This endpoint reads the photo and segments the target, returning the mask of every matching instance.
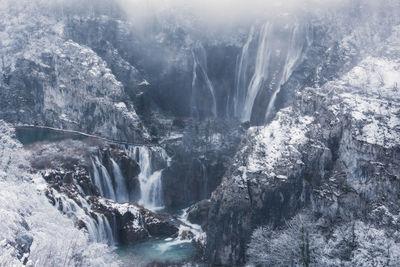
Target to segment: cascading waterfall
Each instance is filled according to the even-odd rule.
[[[110,161],[112,166],[112,170],[108,170],[99,159],[97,156],[94,156],[92,160],[92,165],[93,171],[92,180],[95,185],[98,189],[101,196],[115,201],[119,203],[126,203],[130,201],[129,192],[127,183],[126,179],[123,175],[120,167],[114,159],[110,157]],[[112,172],[112,175],[109,173]]]
[[[267,90],[269,97],[267,105],[262,108],[266,110],[264,120],[267,121],[272,118],[275,110],[275,103],[278,95],[282,87],[289,79],[295,69],[302,61],[305,49],[309,45],[308,34],[304,26],[298,23],[274,24],[267,22],[262,27],[258,39],[255,36],[254,28],[251,29],[247,40],[243,47],[237,70],[235,98],[234,104],[235,108],[235,115],[243,122],[251,120],[254,110],[254,106],[257,98],[260,94],[261,90]],[[251,50],[253,46],[257,47],[255,57]]]
[[[94,183],[97,187],[99,190],[101,195],[105,197],[117,201],[116,196],[114,188],[113,181],[105,166],[102,164],[97,156],[95,156],[93,161],[92,159],[93,171],[93,176],[92,178]]]
[[[120,203],[124,203],[129,202],[129,194],[127,188],[126,180],[122,173],[122,172],[118,164],[112,159],[111,160],[113,168],[113,173],[115,180],[116,187],[115,191],[116,201]]]
[[[80,220],[85,224],[90,240],[97,242],[104,243],[111,245],[115,245],[115,241],[113,232],[110,224],[107,218],[102,214],[91,212],[95,218],[87,213],[91,210],[90,206],[84,198],[78,196],[82,207],[81,207],[71,199],[67,197],[52,190],[52,194],[54,195],[55,203],[55,207],[68,217],[70,218],[74,218],[75,221]]]
[[[141,182],[141,199],[139,203],[145,206],[146,207],[153,208],[151,209],[161,208],[163,203],[162,198],[162,183],[161,179],[162,175],[162,170],[159,170],[150,175],[146,180]]]
[[[286,61],[284,65],[282,75],[280,81],[277,86],[273,93],[268,105],[265,117],[266,122],[272,118],[275,107],[275,102],[278,95],[282,87],[288,80],[297,66],[301,60],[303,56],[303,52],[305,41],[300,34],[304,34],[300,31],[300,25],[297,23],[292,26],[290,37],[290,41],[286,58]]]
[[[209,197],[208,194],[208,178],[207,169],[204,163],[202,162],[200,162],[201,166],[202,177],[203,183],[203,198],[205,199]]]
[[[242,121],[250,121],[254,103],[254,102],[265,79],[267,75],[271,51],[270,47],[270,43],[272,26],[269,22],[263,26],[259,39],[259,45],[256,58],[255,71],[247,90],[247,94],[245,100],[243,108],[242,117],[241,116]]]
[[[250,46],[253,41],[255,33],[255,29],[253,25],[250,31],[250,33],[246,42],[243,47],[242,52],[240,58],[238,62],[238,66],[236,78],[236,83],[235,85],[236,89],[234,99],[234,115],[237,117],[241,116],[241,114],[246,95],[246,88],[249,76],[248,71],[248,67],[250,63],[249,61],[250,57]]]
[[[138,177],[140,185],[140,198],[138,203],[149,209],[161,209],[163,206],[162,179],[162,174],[163,170],[155,170],[152,166],[152,154],[156,154],[163,161],[169,166],[171,160],[163,148],[152,148],[145,146],[141,146],[137,147],[133,146],[127,148],[127,154],[132,158],[138,162],[140,168],[140,172]],[[130,194],[126,180],[122,173],[121,168],[114,159],[110,158],[112,169],[112,177],[110,173],[97,156],[94,156],[92,160],[93,172],[92,178],[93,182],[99,190],[101,196],[115,201],[119,203],[125,203],[130,201]]]
[[[103,187],[103,183],[99,173],[97,163],[98,165],[98,159],[99,158],[95,157],[95,160],[91,159],[93,171],[93,175],[92,179],[95,185],[96,186],[100,193],[100,195],[104,196]]]
[[[217,115],[217,103],[215,91],[214,87],[208,75],[207,66],[207,57],[205,49],[201,43],[196,43],[195,47],[192,49],[193,63],[193,69],[192,92],[192,107],[196,107],[196,111],[198,112],[197,101],[196,94],[195,93],[202,84],[206,86],[211,97],[212,102],[211,105],[211,111],[213,116],[216,117]],[[200,80],[204,78],[204,81]]]
[[[128,154],[132,157],[137,160],[141,171],[139,175],[140,188],[141,196],[138,203],[149,209],[161,209],[163,206],[162,179],[162,174],[163,170],[157,170],[153,171],[152,164],[152,153],[158,153],[163,160],[169,165],[170,159],[164,150],[160,148],[156,152],[155,150],[145,146],[138,147],[133,147],[129,149]]]

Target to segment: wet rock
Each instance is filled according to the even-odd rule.
[[[211,203],[210,200],[206,199],[199,202],[192,206],[188,209],[188,219],[190,223],[201,225],[203,230],[207,230],[208,219],[208,215]]]

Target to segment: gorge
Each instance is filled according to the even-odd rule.
[[[340,266],[400,266],[400,207],[400,88],[400,2],[393,0],[369,1],[354,0],[304,1],[257,1],[227,0],[220,1],[52,0],[1,0],[0,8],[0,266]]]

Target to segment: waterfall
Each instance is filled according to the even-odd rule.
[[[264,81],[266,77],[269,63],[271,50],[269,46],[270,42],[272,25],[268,23],[263,26],[259,39],[259,45],[256,58],[255,71],[248,88],[243,109],[242,117],[242,121],[250,121],[254,103],[254,102]]]
[[[113,181],[109,173],[104,165],[102,164],[97,156],[94,157],[94,163],[92,159],[93,169],[93,175],[92,180],[99,190],[100,194],[105,197],[117,201],[116,196],[114,188]]]
[[[97,216],[97,231],[98,229],[97,238],[97,242],[107,243],[111,244],[115,244],[114,240],[113,231],[109,222],[105,215],[101,214],[96,214]]]
[[[162,183],[161,178],[162,174],[162,170],[158,171],[157,171],[152,174],[146,179],[141,181],[141,198],[139,202],[139,204],[140,204],[151,209],[160,208],[162,207]]]
[[[241,115],[240,113],[243,109],[243,105],[245,100],[246,94],[246,89],[248,78],[248,70],[250,54],[250,46],[253,41],[255,33],[254,25],[250,31],[250,33],[246,42],[243,47],[239,62],[238,63],[238,67],[236,77],[235,87],[234,106],[234,115],[237,117]]]
[[[114,235],[110,224],[107,218],[102,214],[96,213],[90,210],[90,206],[85,199],[78,195],[79,201],[81,203],[82,207],[77,204],[76,202],[69,198],[64,195],[52,190],[51,193],[53,194],[55,202],[55,207],[68,217],[73,218],[75,222],[82,221],[85,225],[88,234],[91,241],[106,243],[110,245],[115,245]],[[89,214],[93,214],[96,218],[94,218]]]
[[[209,197],[208,194],[208,178],[207,169],[204,163],[200,161],[201,167],[202,176],[203,184],[203,198],[205,199]]]
[[[111,160],[113,168],[113,173],[115,180],[116,187],[115,191],[116,201],[120,203],[124,203],[129,202],[129,194],[127,188],[126,180],[122,173],[122,172],[118,164],[112,159]]]
[[[248,38],[243,47],[237,70],[235,97],[234,105],[235,107],[235,115],[242,121],[250,121],[253,115],[255,102],[261,91],[265,91],[269,97],[265,106],[260,108],[266,111],[263,120],[268,121],[273,117],[275,110],[275,103],[278,95],[282,87],[289,79],[298,65],[302,62],[305,49],[309,44],[307,28],[297,23],[274,23],[267,22],[261,28],[258,38],[255,38],[254,28],[251,29]],[[255,55],[252,52],[252,46],[257,47]]]
[[[207,89],[211,97],[212,102],[211,105],[211,111],[213,116],[216,117],[217,115],[217,103],[215,91],[214,87],[208,75],[207,66],[207,57],[205,49],[201,43],[196,43],[195,47],[192,49],[193,63],[193,69],[192,92],[192,107],[196,107],[198,113],[197,101],[195,92],[198,87],[202,84],[200,79],[203,78],[204,80],[203,82]]]
[[[160,148],[156,149],[156,148],[151,149],[151,148],[144,146],[139,147],[133,147],[128,150],[128,154],[133,158],[138,161],[139,166],[141,171],[139,175],[140,189],[141,195],[138,203],[149,209],[159,209],[163,207],[162,177],[163,170],[153,170],[152,163],[152,154],[156,154],[159,155],[160,159],[164,160],[168,167],[170,164],[170,159],[164,149]]]
[[[95,185],[99,191],[100,195],[104,196],[103,187],[104,187],[101,179],[100,176],[98,169],[97,162],[98,162],[98,158],[95,157],[96,160],[95,160],[94,162],[92,158],[92,161],[93,175],[92,179]],[[96,164],[95,162],[96,161]]]
[[[275,102],[278,95],[282,87],[288,80],[302,58],[304,45],[304,40],[300,41],[299,40],[301,37],[302,32],[299,31],[300,25],[296,23],[296,24],[292,26],[290,37],[290,41],[287,54],[285,63],[283,69],[282,76],[278,85],[274,91],[268,105],[265,117],[266,122],[272,118],[275,107]]]

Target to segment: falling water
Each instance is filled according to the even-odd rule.
[[[242,121],[250,121],[253,107],[256,97],[258,94],[266,77],[270,58],[271,49],[269,48],[271,35],[272,26],[269,22],[263,26],[259,39],[259,45],[256,58],[255,71],[248,88],[243,109],[242,117]]]
[[[105,197],[117,201],[116,196],[114,188],[112,179],[105,166],[102,164],[97,156],[94,157],[93,170],[93,176],[92,178],[94,183],[100,191],[101,195]]]
[[[110,224],[107,218],[102,214],[96,213],[92,213],[95,218],[88,214],[91,209],[89,205],[85,199],[78,196],[82,207],[81,207],[71,199],[67,197],[52,190],[52,194],[54,195],[55,203],[55,207],[68,217],[72,218],[76,221],[80,220],[84,223],[88,233],[90,240],[97,242],[106,243],[110,245],[115,245],[114,235]]]
[[[274,114],[276,99],[282,87],[289,79],[293,72],[302,60],[309,36],[302,26],[298,23],[284,23],[281,25],[268,22],[262,26],[258,39],[255,38],[254,28],[251,29],[249,36],[243,47],[237,71],[235,99],[235,115],[243,121],[250,121],[253,113],[255,101],[261,90],[268,90],[270,97],[266,106],[265,121],[270,120]],[[257,50],[255,60],[251,50],[253,42],[259,42],[256,44]]]
[[[122,172],[118,164],[112,159],[111,160],[113,168],[113,174],[115,179],[116,189],[115,188],[116,201],[120,203],[124,203],[129,202],[129,194],[127,188],[126,180],[122,173]]]
[[[208,178],[207,169],[204,163],[202,162],[200,162],[201,166],[202,177],[203,187],[203,198],[205,199],[209,197],[208,194]]]
[[[194,47],[192,51],[193,59],[193,69],[192,92],[192,105],[193,107],[197,106],[194,92],[196,92],[196,88],[199,86],[201,77],[204,78],[204,82],[211,96],[212,100],[211,106],[212,110],[212,114],[215,118],[217,115],[217,103],[214,86],[209,78],[207,68],[207,57],[206,52],[204,48],[201,43],[197,43],[195,47]]]
[[[290,41],[286,58],[286,61],[283,68],[282,76],[278,85],[274,91],[268,105],[265,117],[266,122],[271,119],[275,108],[275,102],[278,95],[282,87],[288,80],[292,74],[294,70],[302,58],[304,45],[304,40],[298,40],[302,39],[301,34],[303,34],[299,31],[300,25],[296,23],[296,24],[292,26],[290,37]]]
[[[145,180],[141,182],[141,200],[138,202],[146,207],[153,209],[160,208],[162,207],[162,183],[161,178],[162,174],[162,170],[158,171],[157,171],[152,174]]]
[[[139,175],[139,179],[140,185],[141,195],[139,203],[145,207],[151,209],[159,209],[163,207],[162,186],[162,170],[153,171],[151,162],[152,160],[152,153],[158,152],[161,158],[165,160],[168,165],[169,163],[169,158],[163,149],[158,149],[161,151],[153,151],[152,152],[150,148],[144,146],[136,147],[135,152],[135,157],[138,161],[139,166],[141,171]]]
[[[239,62],[236,78],[236,90],[234,98],[234,114],[237,118],[243,110],[243,105],[245,100],[246,94],[246,89],[248,78],[248,70],[250,54],[250,46],[253,41],[255,33],[254,25],[250,31],[247,41],[243,47]]]
[[[101,196],[104,196],[103,188],[103,184],[99,173],[97,163],[99,158],[95,157],[95,162],[92,158],[92,161],[93,175],[92,179],[95,185],[98,189],[100,193]]]

